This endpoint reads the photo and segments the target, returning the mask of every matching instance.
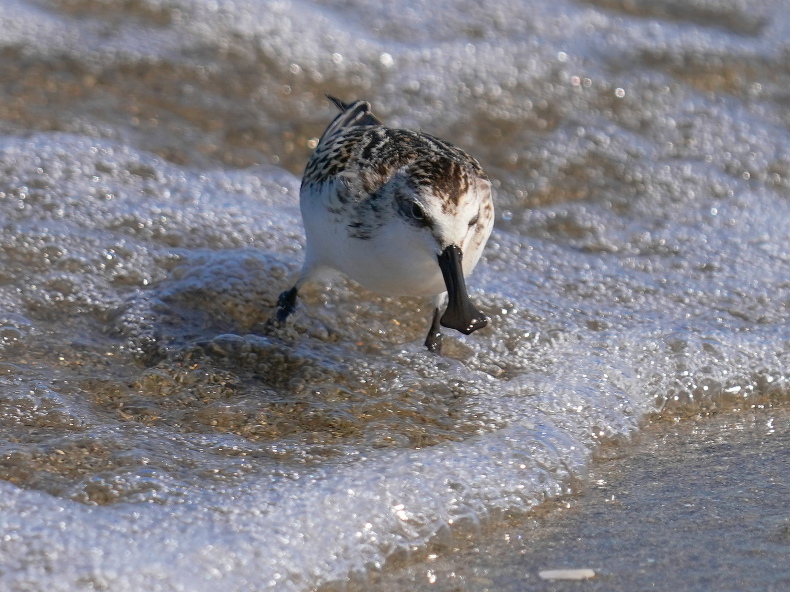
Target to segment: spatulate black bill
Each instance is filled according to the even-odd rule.
[[[473,305],[467,294],[462,265],[462,252],[459,247],[452,245],[444,249],[438,259],[440,268],[442,272],[448,295],[448,306],[440,321],[442,326],[455,329],[467,335],[487,325],[488,320],[486,316]]]

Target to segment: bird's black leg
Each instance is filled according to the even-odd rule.
[[[290,315],[295,311],[298,292],[296,285],[290,289],[280,294],[274,316],[274,320],[279,324],[283,324]]]
[[[424,344],[429,351],[439,354],[441,353],[442,341],[442,336],[440,322],[441,315],[440,314],[440,309],[437,307],[434,311],[430,328]]]

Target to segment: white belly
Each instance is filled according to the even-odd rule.
[[[344,261],[338,261],[336,267],[351,278],[365,287],[380,294],[396,296],[435,296],[445,291],[446,289],[436,256],[423,250],[402,246],[398,248],[385,244],[377,244],[372,241],[357,241],[364,244],[351,245],[350,254]],[[365,242],[373,243],[366,246]]]
[[[325,223],[320,225],[311,223],[310,216],[305,216],[305,223],[308,245],[308,263],[312,265],[325,265],[340,271],[366,288],[383,295],[400,296],[432,296],[440,294],[446,290],[437,258],[438,253],[433,253],[423,244],[383,228],[369,239],[360,239],[349,236],[348,227],[342,224]]]

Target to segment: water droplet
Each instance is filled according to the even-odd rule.
[[[390,53],[382,53],[379,58],[380,63],[385,67],[388,68],[392,67],[394,64],[394,60]]]

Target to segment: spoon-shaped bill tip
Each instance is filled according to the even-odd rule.
[[[467,335],[487,325],[488,321],[487,317],[473,305],[468,296],[465,285],[462,264],[462,251],[458,246],[450,245],[438,257],[439,265],[443,275],[448,295],[448,306],[440,320],[442,326],[455,329]]]

